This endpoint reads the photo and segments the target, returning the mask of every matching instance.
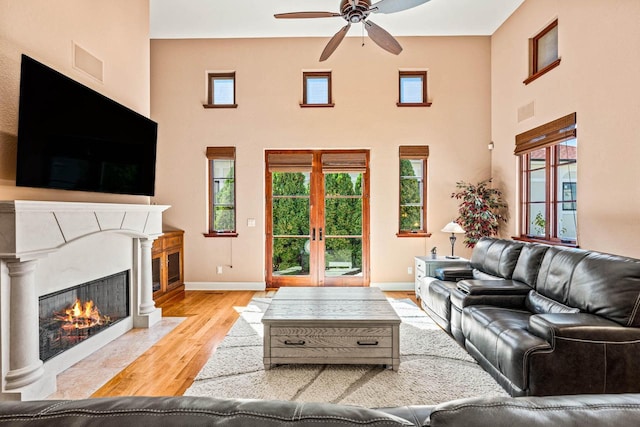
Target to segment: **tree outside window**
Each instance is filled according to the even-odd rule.
[[[426,226],[426,172],[428,153],[428,146],[400,146],[400,165],[399,163],[400,184],[399,191],[400,195],[399,218],[399,229],[398,236],[406,236],[423,235],[427,233]]]

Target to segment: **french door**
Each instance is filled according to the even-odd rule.
[[[369,286],[369,150],[275,150],[266,152],[266,277],[267,287],[294,286]]]

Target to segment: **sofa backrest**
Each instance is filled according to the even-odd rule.
[[[584,312],[594,314],[627,326],[640,327],[640,260],[626,257],[576,249],[557,247],[553,247],[548,249],[542,261],[535,288],[538,293],[551,299]]]
[[[522,248],[512,275],[512,279],[526,284],[533,288],[535,285],[543,258],[550,246],[547,245],[532,243],[527,243]]]
[[[471,264],[472,268],[476,269],[483,273],[500,278],[511,279],[515,267],[522,248],[524,243],[511,240],[488,238],[481,238],[477,243],[472,253]]]

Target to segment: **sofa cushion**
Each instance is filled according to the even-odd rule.
[[[252,426],[261,427],[278,426],[307,427],[330,426],[343,427],[351,425],[360,426],[413,426],[409,421],[384,412],[360,407],[322,403],[304,403],[288,401],[236,399],[220,399],[205,397],[135,397],[101,398],[67,401],[0,402],[0,424],[15,427],[42,427],[67,426],[82,427],[86,426],[115,427],[131,426],[142,427],[162,426],[209,427],[248,427]]]
[[[525,301],[525,307],[533,313],[538,314],[561,313],[578,313],[580,310],[576,308],[570,307],[548,298],[532,290],[531,289]]]
[[[548,350],[552,347],[547,341],[533,334],[528,331],[530,311],[489,306],[470,306],[464,308],[462,312],[462,329],[466,342],[465,346],[472,346],[495,368],[521,390],[526,390],[528,386],[528,356],[534,350]]]
[[[451,308],[450,296],[451,290],[456,289],[456,282],[434,280],[428,285],[428,289],[424,299],[424,301],[431,310],[430,314],[434,314],[441,318],[444,322],[438,322],[445,330],[449,330],[449,324]]]
[[[567,300],[568,305],[580,308],[582,311],[600,316],[626,326],[640,327],[640,313],[638,313],[640,304],[640,260],[620,256],[594,252],[589,252],[576,266],[572,275]]]
[[[544,256],[549,247],[546,245],[531,243],[523,245],[512,276],[512,279],[526,284],[533,288],[535,285],[539,270]]]
[[[481,397],[457,400],[437,405],[431,412],[430,419],[432,427],[445,426],[488,427],[502,426],[557,427],[627,426],[640,425],[640,394],[613,394],[599,395],[584,395],[541,397],[523,397],[507,399],[492,397]]]
[[[471,263],[472,268],[484,273],[501,278],[510,279],[524,243],[511,240],[487,238],[482,238],[476,245],[472,254]],[[474,277],[480,279],[485,279],[485,277],[476,276],[474,271]]]
[[[557,247],[551,247],[546,251],[541,264],[536,282],[535,290],[540,294],[563,304],[577,307],[581,309],[583,307],[567,303],[569,291],[569,286],[575,268],[581,260],[587,256],[588,252],[580,249]]]

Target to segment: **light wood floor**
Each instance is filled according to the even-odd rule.
[[[186,317],[186,319],[171,332],[93,394],[92,397],[122,396],[136,395],[141,396],[180,396],[192,383],[195,377],[239,316],[236,307],[245,307],[256,292],[250,291],[220,291],[210,292],[198,291],[196,292],[185,292],[184,297],[177,297],[162,304],[163,316],[170,317]],[[414,292],[386,292],[387,296],[395,298],[412,298],[415,303]]]

